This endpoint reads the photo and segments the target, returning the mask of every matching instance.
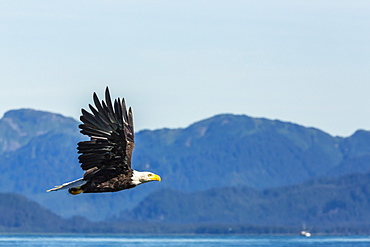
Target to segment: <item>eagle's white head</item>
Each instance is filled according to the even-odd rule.
[[[161,177],[160,176],[155,174],[151,172],[142,172],[133,170],[133,174],[131,178],[132,180],[132,184],[137,185],[148,182],[153,181],[161,181]]]

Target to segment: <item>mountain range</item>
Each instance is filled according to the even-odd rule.
[[[257,190],[245,186],[237,187],[218,188],[195,192],[182,192],[171,189],[162,189],[152,193],[132,209],[123,211],[120,216],[103,222],[92,222],[83,217],[73,217],[66,220],[25,197],[11,193],[0,193],[0,232],[7,233],[112,233],[156,233],[241,234],[298,234],[306,225],[308,230],[314,234],[369,234],[370,230],[369,213],[368,209],[370,205],[370,172],[363,174],[354,174],[336,178],[326,178],[314,179],[302,184],[286,186],[271,189]]]
[[[309,190],[316,191],[306,195],[307,199],[324,190],[316,183],[323,177],[327,177],[324,183],[332,183],[333,191],[340,188],[341,181],[348,179],[346,175],[357,173],[363,177],[370,169],[370,131],[360,130],[348,137],[334,137],[318,129],[305,127],[292,123],[261,118],[254,118],[244,115],[221,114],[195,123],[186,128],[175,129],[144,130],[135,134],[135,148],[133,158],[133,168],[139,170],[150,170],[162,176],[162,182],[142,185],[132,190],[105,194],[85,194],[77,196],[68,195],[66,191],[46,193],[45,190],[65,182],[81,177],[83,173],[78,164],[76,146],[77,142],[86,139],[78,130],[79,121],[57,114],[26,109],[8,111],[0,121],[0,171],[2,175],[0,182],[0,192],[16,193],[24,196],[65,219],[74,216],[81,216],[91,221],[100,221],[109,219],[113,221],[144,221],[182,224],[205,223],[227,223],[238,224],[245,223],[262,226],[270,221],[276,225],[290,226],[300,224],[303,218],[293,217],[289,222],[277,215],[273,216],[274,207],[289,204],[277,212],[291,212],[288,206],[294,204],[301,192],[294,194],[294,191]],[[325,205],[330,208],[330,200],[318,205],[310,205],[308,199],[299,207],[318,216],[325,212]],[[312,220],[307,216],[304,221],[314,224],[325,224],[319,220]],[[360,193],[363,201],[370,200],[366,189]],[[216,205],[205,205],[196,198],[205,198]],[[194,205],[184,209],[183,203],[190,201],[199,202]],[[211,208],[208,215],[201,216],[202,208]],[[331,201],[334,206],[342,205],[334,196]],[[344,205],[352,205],[349,201],[356,197],[347,196]],[[230,221],[221,222],[216,220],[215,214]],[[367,179],[359,179],[365,183],[357,186],[365,188]],[[257,212],[262,208],[268,210],[250,214],[239,212]],[[356,219],[352,224],[367,224]],[[356,205],[362,211],[367,204]],[[229,199],[230,204],[224,204],[225,198]],[[183,204],[181,212],[173,209],[179,208]],[[190,209],[198,213],[192,216]],[[277,204],[271,203],[275,197]],[[182,212],[188,217],[180,217]],[[235,204],[232,209],[225,210]],[[297,216],[303,212],[296,212]],[[353,217],[349,213],[346,217]]]

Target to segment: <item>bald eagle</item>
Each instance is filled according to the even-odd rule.
[[[112,106],[112,104],[108,86],[105,92],[105,101],[100,101],[96,93],[92,94],[95,107],[89,104],[91,113],[83,109],[80,119],[83,122],[79,126],[81,133],[90,137],[89,141],[82,141],[78,143],[79,162],[81,163],[81,167],[85,172],[82,178],[60,185],[48,190],[46,192],[68,189],[69,193],[73,195],[84,193],[114,192],[132,188],[140,184],[152,181],[161,181],[161,177],[151,172],[142,172],[131,169],[131,159],[134,146],[134,135],[133,116],[131,106],[127,111],[124,99],[117,98]]]

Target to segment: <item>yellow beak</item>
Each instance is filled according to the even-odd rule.
[[[154,175],[150,177],[150,180],[157,181],[161,181],[161,177],[158,175],[154,174]]]

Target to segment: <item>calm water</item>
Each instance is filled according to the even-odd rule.
[[[308,238],[302,237],[272,237],[226,236],[115,236],[93,235],[86,236],[72,235],[59,235],[55,236],[49,235],[0,235],[0,246],[126,246],[131,247],[135,246],[146,247],[162,246],[167,247],[183,247],[187,246],[204,247],[222,246],[229,247],[245,246],[262,247],[339,247],[370,247],[370,236],[334,237],[312,237]]]

